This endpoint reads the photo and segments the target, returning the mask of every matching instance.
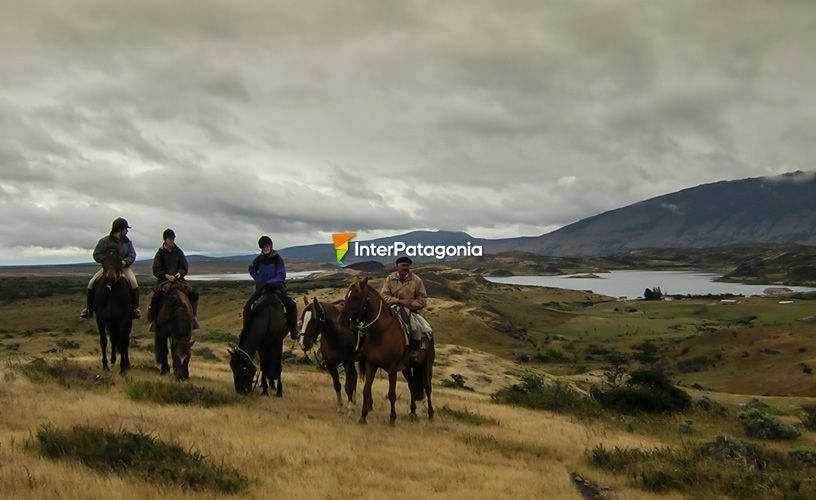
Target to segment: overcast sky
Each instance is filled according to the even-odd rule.
[[[330,241],[330,232],[358,231],[367,237],[420,229],[464,230],[481,237],[538,235],[597,213],[705,182],[813,169],[816,126],[816,4],[812,1],[477,1],[217,1],[0,0],[0,264],[89,261],[91,249],[117,216],[127,217],[140,258],[153,256],[163,228],[173,226],[186,253],[253,253],[260,234],[270,234],[278,247]]]

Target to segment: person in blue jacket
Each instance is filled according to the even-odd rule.
[[[295,302],[287,295],[285,283],[286,277],[285,265],[282,257],[273,248],[273,242],[269,236],[264,235],[259,239],[258,244],[261,252],[248,267],[249,274],[255,280],[256,290],[243,307],[244,329],[248,323],[252,309],[252,304],[265,293],[270,292],[275,293],[281,300],[285,307],[287,322],[291,338],[295,339],[298,335],[297,324],[297,308]]]

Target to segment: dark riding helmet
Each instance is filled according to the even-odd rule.
[[[258,245],[262,250],[265,245],[273,246],[273,244],[272,240],[269,236],[265,235],[258,240]]]
[[[401,263],[406,263],[410,265],[414,263],[413,262],[409,257],[405,256],[402,256],[395,260],[397,265]]]
[[[123,218],[119,217],[112,222],[111,230],[111,234],[116,233],[124,229],[129,229],[130,227],[127,220]]]
[[[164,241],[168,239],[175,240],[176,236],[174,231],[172,229],[168,228],[167,227],[162,234],[162,240]]]

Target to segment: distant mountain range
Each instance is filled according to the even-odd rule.
[[[584,219],[542,236],[501,239],[475,238],[464,232],[438,231],[416,231],[390,237],[362,241],[358,243],[386,245],[399,240],[407,244],[456,245],[468,243],[483,245],[485,254],[519,251],[552,256],[607,256],[644,248],[702,248],[749,244],[781,243],[816,244],[816,173],[796,172],[773,177],[752,178],[706,184],[650,199]],[[334,247],[328,243],[286,248],[280,252],[284,257],[325,261],[334,261]],[[371,260],[371,256],[354,258],[350,252],[345,261]]]
[[[409,245],[421,244],[426,245],[482,245],[484,256],[512,252],[524,252],[546,256],[612,256],[638,249],[680,249],[782,243],[816,245],[816,172],[796,172],[771,177],[752,178],[706,184],[653,198],[587,218],[540,236],[499,239],[475,238],[465,232],[445,231],[418,231],[370,240],[351,240],[362,245],[389,245],[399,241]],[[285,248],[278,251],[287,259],[328,264],[335,263],[335,249],[330,240],[323,243]],[[211,266],[250,262],[255,255],[238,255],[223,257],[192,255],[187,258],[193,263],[207,263]],[[344,259],[345,264],[374,260],[391,263],[395,257],[354,256],[351,250]],[[419,257],[417,261],[431,261],[435,259]]]

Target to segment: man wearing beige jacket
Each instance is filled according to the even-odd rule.
[[[429,324],[419,313],[427,304],[427,293],[421,278],[411,271],[412,260],[408,257],[403,256],[396,259],[396,271],[387,277],[382,287],[381,294],[387,304],[398,308],[401,317],[409,327],[411,336],[409,344],[412,358],[417,358],[421,347],[422,334],[426,334],[430,338],[432,334],[432,330]],[[408,314],[403,314],[403,310],[407,310]]]

